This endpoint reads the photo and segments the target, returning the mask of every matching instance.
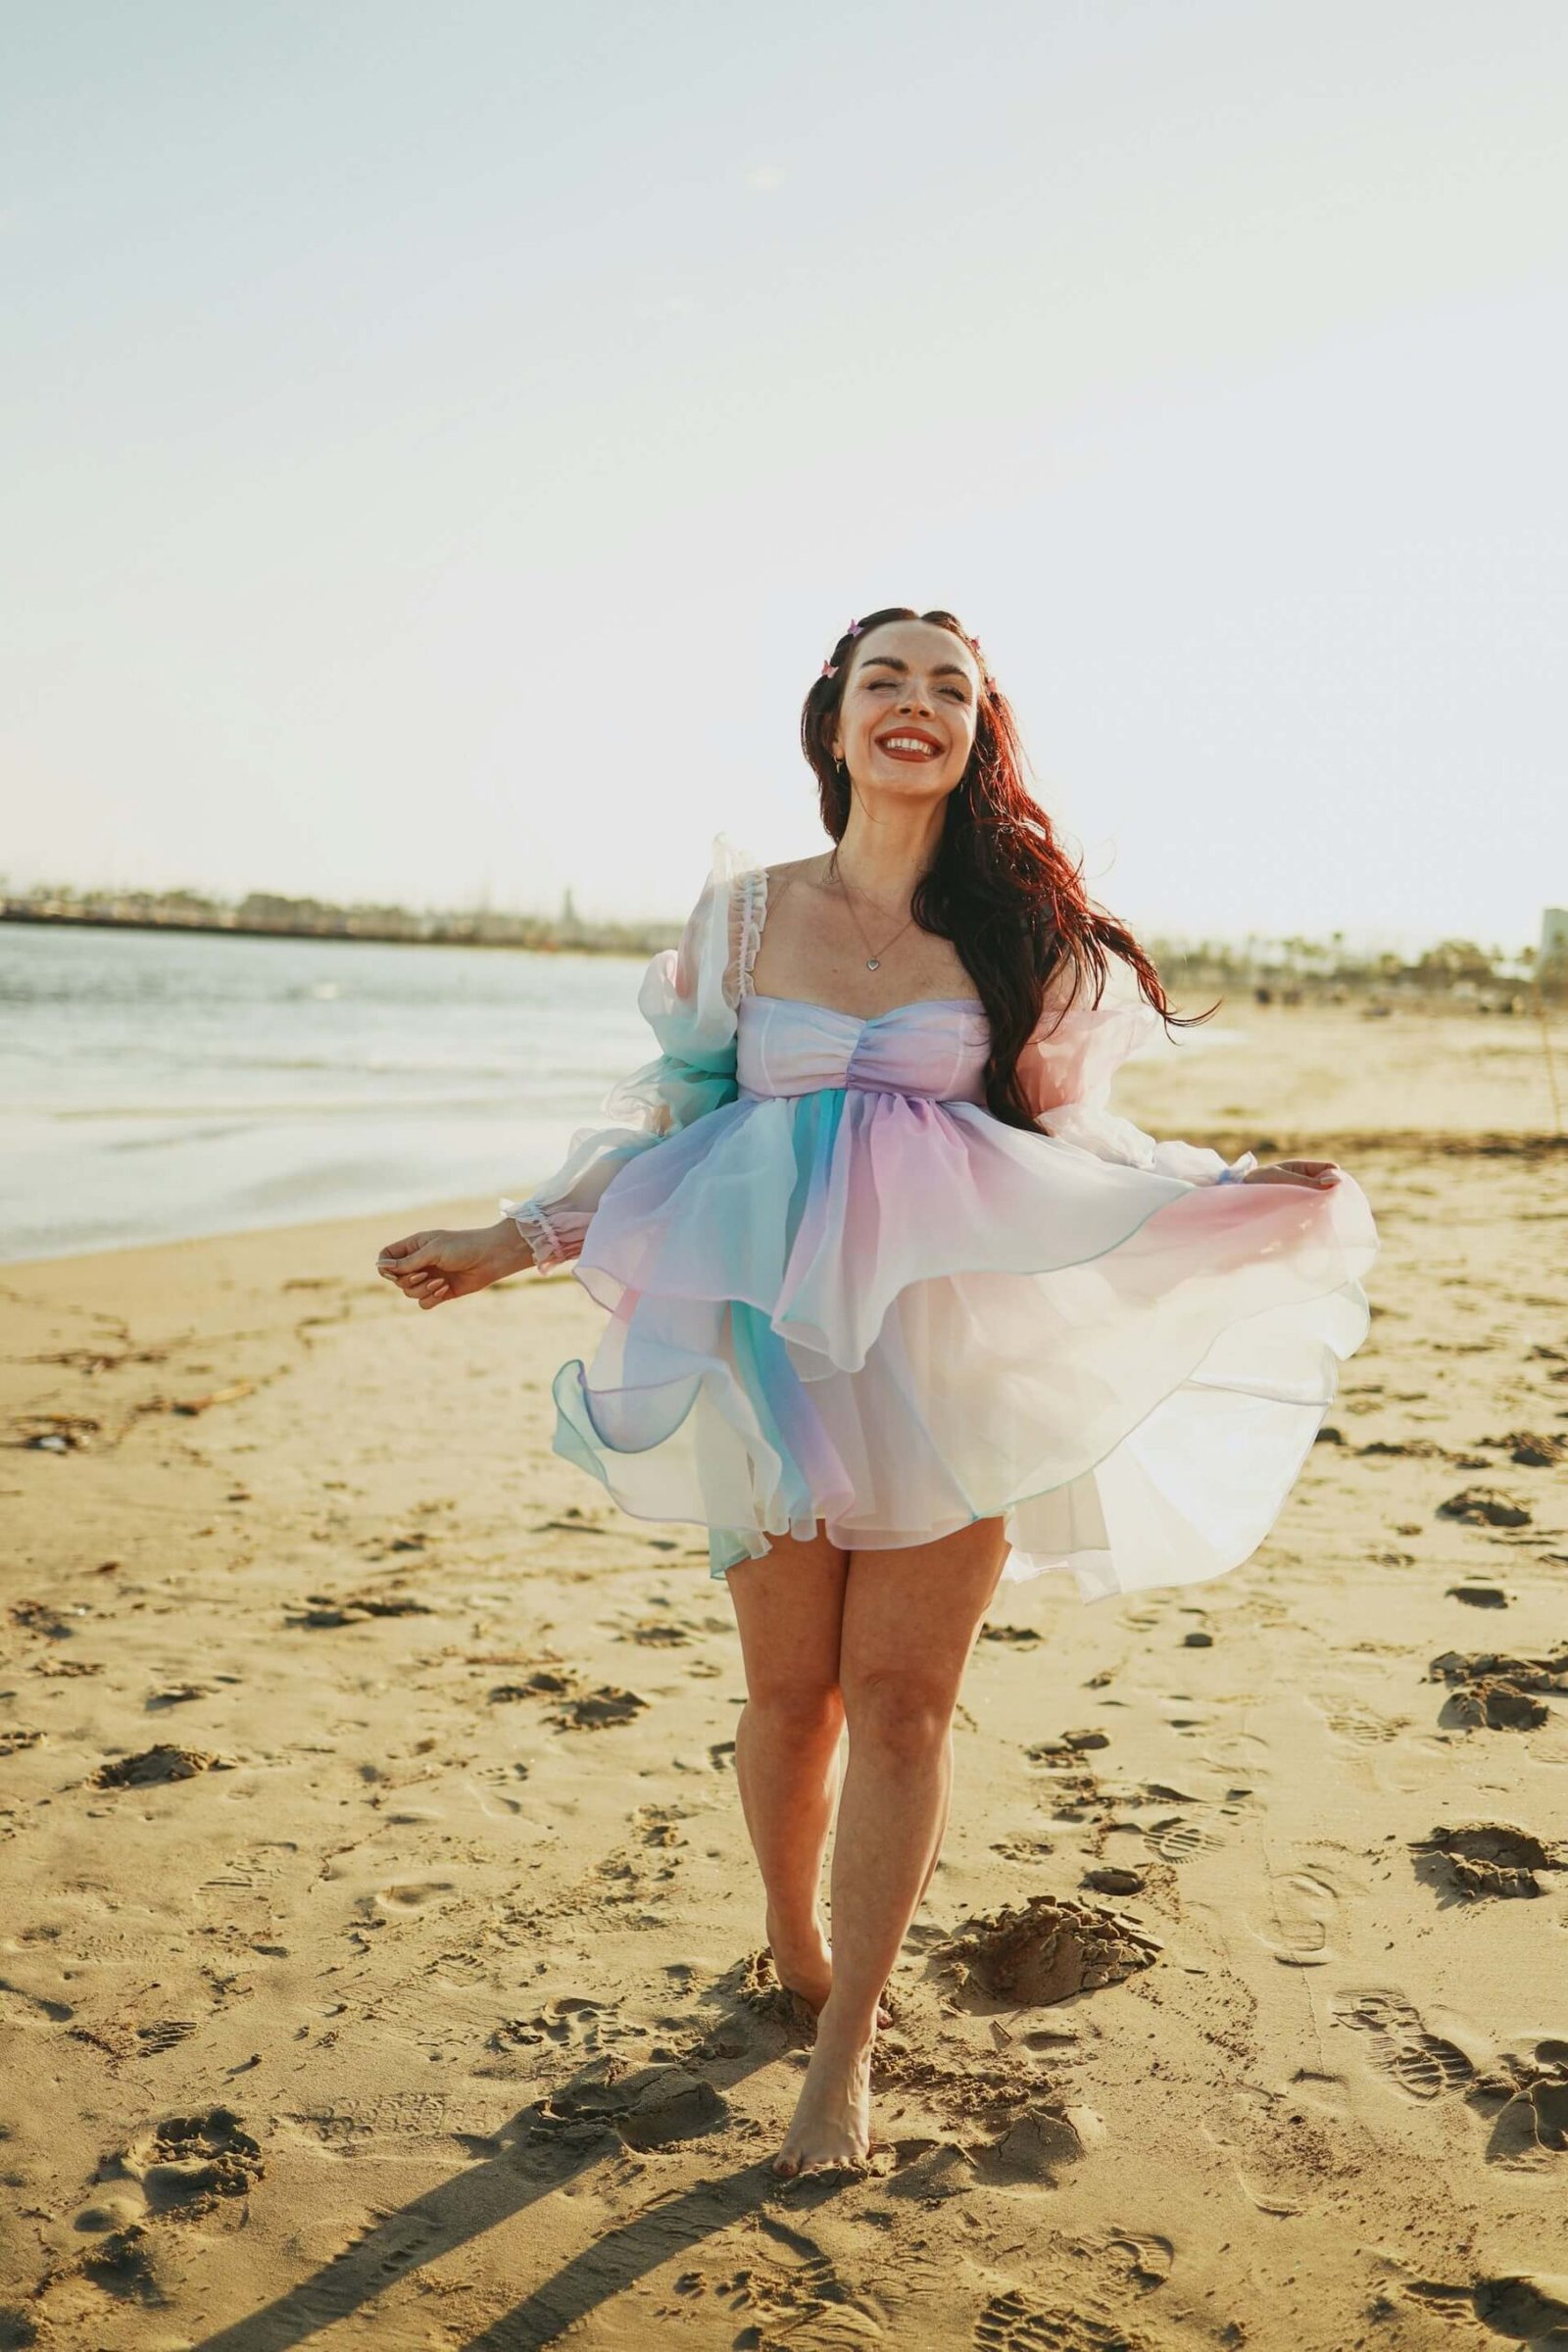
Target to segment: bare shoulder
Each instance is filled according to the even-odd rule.
[[[764,869],[770,888],[781,891],[797,880],[804,879],[808,881],[816,879],[822,863],[820,855],[768,864]]]

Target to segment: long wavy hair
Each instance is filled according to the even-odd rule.
[[[1020,1054],[1042,1017],[1048,989],[1070,969],[1069,1004],[1092,987],[1094,1005],[1103,998],[1112,954],[1133,968],[1141,995],[1172,1028],[1207,1020],[1219,1005],[1192,1017],[1173,1014],[1154,965],[1129,930],[1087,897],[1081,871],[1057,841],[1051,819],[1025,786],[1026,761],[1012,710],[987,669],[977,643],[950,612],[884,607],[838,639],[829,662],[837,675],[814,680],[802,707],[802,750],[818,780],[822,822],[835,843],[843,839],[851,808],[851,779],[830,749],[850,662],[871,631],[887,621],[919,620],[944,628],[966,644],[982,671],[975,743],[963,775],[948,797],[937,856],[911,897],[911,910],[918,927],[951,941],[974,983],[988,1016],[992,1043],[984,1076],[988,1108],[1014,1127],[1036,1126],[1016,1073]]]

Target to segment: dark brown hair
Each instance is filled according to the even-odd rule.
[[[1036,1124],[1017,1077],[1017,1060],[1042,1016],[1048,987],[1071,967],[1070,1003],[1093,986],[1092,1004],[1102,1002],[1111,954],[1134,969],[1141,994],[1172,1027],[1209,1019],[1216,1006],[1191,1018],[1173,1014],[1152,962],[1126,927],[1088,899],[1081,873],[1058,843],[1050,818],[1025,787],[1025,759],[1011,708],[988,673],[977,645],[951,612],[885,607],[860,619],[854,636],[841,635],[829,659],[836,676],[819,675],[806,697],[802,714],[802,750],[817,778],[822,821],[835,843],[843,838],[851,808],[850,776],[831,752],[836,719],[849,666],[871,631],[888,621],[920,620],[949,630],[969,648],[982,671],[975,741],[969,763],[948,799],[937,858],[912,894],[911,910],[920,928],[952,941],[985,1006],[993,1040],[984,1077],[988,1107],[1007,1124],[1032,1128]]]

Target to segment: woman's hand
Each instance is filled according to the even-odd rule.
[[[1250,1184],[1286,1184],[1303,1186],[1313,1189],[1330,1189],[1340,1181],[1341,1171],[1335,1162],[1320,1160],[1292,1159],[1277,1163],[1261,1165],[1249,1172],[1243,1180]]]
[[[508,1216],[490,1228],[456,1231],[432,1230],[418,1232],[387,1245],[377,1256],[376,1270],[423,1308],[469,1295],[532,1264],[532,1252],[514,1220]]]

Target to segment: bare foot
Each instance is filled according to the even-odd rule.
[[[845,2038],[827,2029],[817,2038],[788,2134],[770,2169],[787,2179],[827,2170],[858,2170],[864,2167],[871,2150],[870,2104],[870,2067],[875,2028],[865,2036]]]
[[[832,1990],[832,1953],[819,1921],[813,1920],[803,1930],[791,1931],[770,1916],[766,1923],[767,1946],[780,1986],[798,1996],[814,2014],[820,2011]]]
[[[767,1926],[768,1948],[781,1988],[797,1997],[814,2017],[819,2016],[832,1990],[832,1951],[818,1922],[813,1922],[808,1936],[791,1937],[776,1930],[770,1919]],[[879,2031],[893,2023],[885,2000],[879,2001],[876,2020]]]

